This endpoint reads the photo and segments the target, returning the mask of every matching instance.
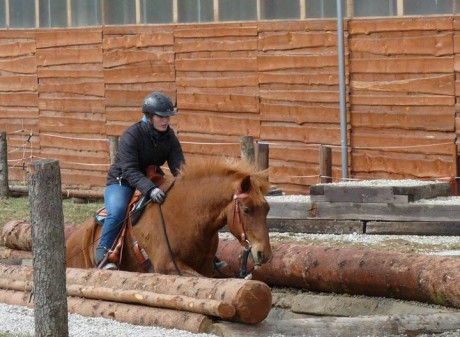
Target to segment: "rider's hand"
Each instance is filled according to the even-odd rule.
[[[155,202],[159,204],[162,204],[165,198],[165,194],[160,188],[156,187],[150,193],[150,198]]]

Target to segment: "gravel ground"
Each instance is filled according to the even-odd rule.
[[[107,337],[120,336],[155,337],[167,336],[184,337],[210,337],[215,335],[207,334],[197,334],[175,329],[167,329],[156,327],[152,327],[140,326],[117,322],[117,321],[96,317],[86,317],[74,314],[69,314],[69,336],[74,337]],[[11,305],[0,303],[0,333],[22,334],[33,336],[35,331],[33,310],[25,307]]]

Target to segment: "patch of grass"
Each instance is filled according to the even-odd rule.
[[[0,337],[27,337],[31,335],[24,335],[14,334],[4,333],[0,333]]]
[[[63,206],[64,220],[65,224],[69,224],[76,225],[82,223],[92,216],[99,208],[103,207],[103,200],[76,202],[72,199],[63,199]],[[11,197],[4,199],[0,199],[0,228],[7,222],[11,220],[21,220],[30,223],[30,207],[28,196],[22,196],[20,197]]]

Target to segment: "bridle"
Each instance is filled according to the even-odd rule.
[[[249,193],[242,193],[236,188],[233,198],[233,216],[232,221],[229,225],[229,229],[232,235],[234,235],[238,240],[243,248],[243,253],[241,261],[240,270],[240,278],[246,278],[251,275],[252,270],[248,272],[247,267],[247,263],[249,255],[251,252],[252,246],[248,238],[245,230],[244,225],[241,219],[240,208],[240,204],[239,200],[249,197]]]

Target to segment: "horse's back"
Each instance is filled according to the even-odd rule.
[[[85,222],[79,225],[75,231],[70,235],[66,242],[66,253],[67,267],[76,268],[91,268],[93,267],[91,250],[93,249],[93,238],[98,237],[100,233],[100,226],[96,225],[96,221],[94,217],[92,217]]]

